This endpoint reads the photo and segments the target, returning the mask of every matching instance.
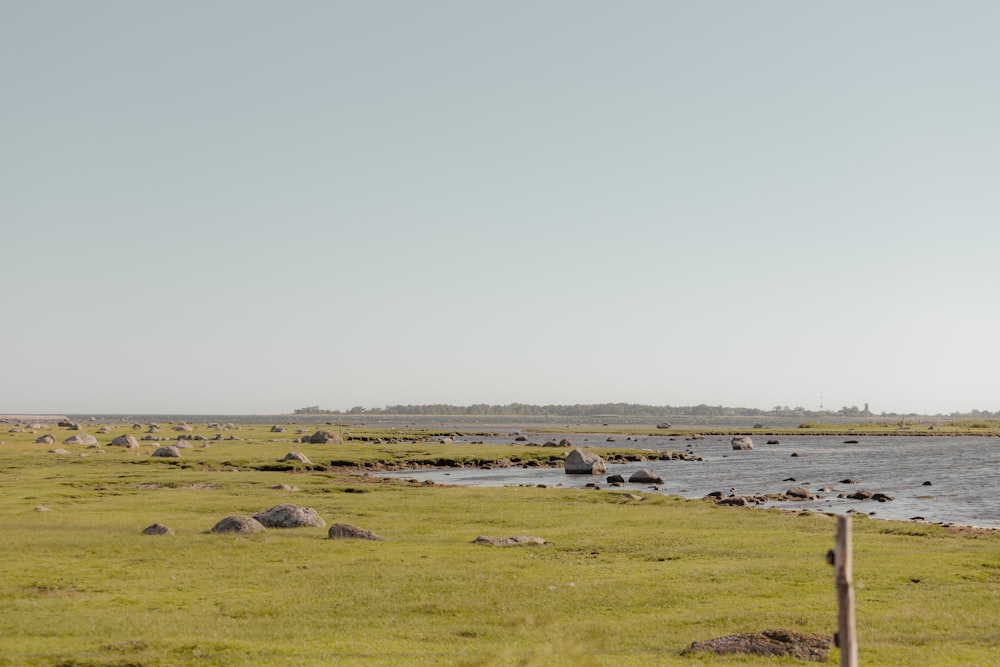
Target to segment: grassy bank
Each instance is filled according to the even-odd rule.
[[[317,462],[336,457],[361,463],[386,459],[485,457],[484,446],[414,442],[396,433],[396,442],[350,441],[345,445],[301,445],[266,440],[295,437],[244,428],[223,433],[244,439],[196,443],[176,462],[153,460],[150,447],[128,449],[34,444],[35,433],[4,434],[0,451],[0,665],[156,667],[195,665],[689,665],[774,664],[768,659],[681,655],[694,640],[772,628],[832,634],[836,624],[833,577],[823,555],[833,544],[834,518],[731,507],[652,494],[638,501],[618,492],[531,488],[456,488],[387,481],[357,472],[312,469],[264,470],[294,448]],[[997,605],[1000,600],[1000,538],[992,534],[954,534],[933,526],[858,519],[855,524],[855,565],[862,664],[923,665],[991,665],[1000,647]],[[252,513],[285,502],[314,507],[327,522],[348,523],[374,531],[386,541],[329,540],[322,528],[276,529],[247,537],[208,534],[222,516]],[[524,535],[546,538],[544,547],[492,548],[472,544],[476,536]],[[498,448],[498,454],[551,455],[550,447]],[[140,530],[157,521],[175,529],[174,536],[144,536]],[[104,445],[122,429],[98,437]],[[299,488],[295,491],[273,489],[278,483]],[[62,446],[70,455],[47,453]]]

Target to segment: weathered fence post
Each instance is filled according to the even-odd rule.
[[[858,667],[858,649],[856,632],[855,604],[853,574],[852,535],[852,521],[850,516],[838,516],[836,542],[834,557],[834,568],[838,602],[838,644],[840,651],[840,667]]]

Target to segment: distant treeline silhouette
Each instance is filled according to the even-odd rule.
[[[658,406],[628,403],[577,404],[571,405],[536,405],[520,403],[493,405],[480,403],[466,406],[442,404],[408,405],[389,405],[382,408],[368,408],[357,406],[345,411],[320,409],[318,405],[295,409],[294,414],[306,414],[355,415],[359,414],[380,415],[487,416],[560,416],[599,417],[606,416],[666,418],[677,416],[734,417],[774,416],[807,417],[837,416],[860,417],[873,416],[870,412],[855,406],[842,408],[838,411],[811,411],[800,407],[776,406],[770,410],[702,404],[691,406]]]

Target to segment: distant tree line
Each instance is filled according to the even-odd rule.
[[[520,403],[497,405],[480,403],[466,406],[443,404],[405,405],[390,405],[380,408],[353,407],[348,410],[327,410],[315,405],[296,409],[293,414],[308,415],[420,415],[443,416],[543,416],[588,417],[639,417],[666,418],[680,416],[726,417],[763,417],[770,416],[819,418],[826,417],[871,417],[875,416],[867,407],[845,406],[837,410],[808,410],[802,407],[776,406],[769,410],[701,404],[692,406],[657,406],[629,403],[576,404],[572,405],[536,405]],[[994,412],[973,410],[967,413],[954,412],[946,416],[952,418],[1000,418],[1000,411]],[[881,412],[882,417],[897,416],[920,416],[914,413],[902,414]]]

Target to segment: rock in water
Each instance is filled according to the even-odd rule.
[[[731,445],[734,450],[751,450],[754,448],[752,439],[748,436],[736,436],[731,439]]]
[[[638,471],[631,475],[628,481],[631,483],[642,483],[663,484],[664,480],[649,469],[644,469],[639,471]]]
[[[567,456],[565,460],[565,474],[603,474],[608,470],[605,461],[597,455],[578,448],[571,451]]]

